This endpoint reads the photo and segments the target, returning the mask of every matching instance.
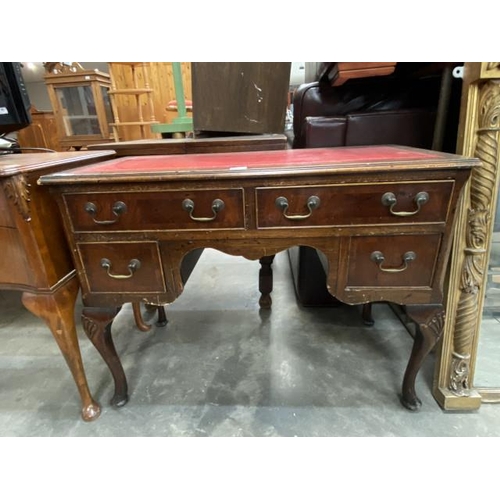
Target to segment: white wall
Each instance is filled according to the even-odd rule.
[[[31,104],[39,111],[52,111],[52,109],[47,89],[45,82],[33,82],[29,83],[25,83],[26,88],[30,99]]]
[[[306,62],[291,62],[290,85],[293,86],[297,86],[305,82],[305,68]]]

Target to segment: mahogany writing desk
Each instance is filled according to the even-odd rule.
[[[25,307],[47,323],[69,367],[77,385],[82,403],[82,416],[86,421],[99,417],[100,407],[91,397],[83,367],[74,320],[74,308],[79,286],[70,252],[68,248],[57,205],[47,189],[37,185],[37,179],[42,174],[53,173],[72,166],[80,166],[114,157],[114,151],[40,153],[32,154],[10,154],[0,156],[0,242],[2,254],[0,261],[0,289],[18,290],[23,292],[22,301]]]
[[[408,409],[417,409],[421,404],[415,392],[415,379],[424,358],[440,338],[444,322],[443,285],[450,249],[453,217],[459,194],[477,160],[446,154],[403,147],[373,146],[366,147],[164,156],[125,157],[41,177],[39,183],[51,186],[60,208],[82,287],[84,330],[110,368],[116,386],[112,404],[123,405],[128,399],[126,378],[111,337],[111,324],[119,306],[126,302],[170,303],[183,292],[180,268],[183,257],[194,249],[209,247],[251,259],[272,255],[295,245],[306,245],[322,250],[328,262],[327,283],[331,294],[349,305],[388,300],[405,306],[408,314],[419,326],[403,381],[402,402]]]

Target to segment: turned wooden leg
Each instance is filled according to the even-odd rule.
[[[417,397],[415,389],[415,379],[427,354],[431,351],[441,337],[444,325],[444,320],[445,316],[443,307],[440,305],[424,305],[420,306],[406,306],[406,310],[407,314],[417,325],[416,333],[413,347],[403,381],[402,396],[402,404],[408,409],[413,411],[419,409],[421,405],[421,400]]]
[[[86,334],[103,358],[110,370],[114,380],[115,388],[115,392],[111,402],[112,405],[120,407],[126,404],[128,400],[128,390],[126,378],[122,365],[115,348],[111,334],[111,328],[112,322],[119,309],[113,308],[84,307],[82,313],[82,321],[84,330]]]
[[[165,308],[163,305],[157,305],[146,303],[145,306],[148,311],[155,310],[157,310],[156,311],[158,315],[158,319],[156,323],[156,326],[161,327],[163,327],[167,325],[168,321]]]
[[[166,315],[165,307],[160,305],[161,306],[157,306],[158,319],[156,325],[159,327],[163,327],[167,325],[168,321]]]
[[[100,416],[101,409],[98,403],[94,401],[90,392],[85,374],[79,346],[74,317],[74,308],[79,288],[77,279],[76,276],[52,294],[35,294],[25,291],[22,296],[22,303],[29,311],[45,321],[52,333],[63,355],[75,381],[79,392],[82,404],[81,414],[84,421],[91,421],[96,419]]]
[[[372,303],[365,303],[367,304],[363,304],[362,313],[362,319],[365,325],[369,326],[373,326],[374,324],[374,320],[372,314]]]
[[[259,304],[261,308],[267,309],[271,308],[272,300],[270,295],[272,291],[273,287],[273,276],[272,265],[275,255],[263,257],[259,260],[261,266],[259,273],[259,289],[261,296],[259,300]]]

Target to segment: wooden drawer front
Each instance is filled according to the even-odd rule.
[[[65,195],[65,201],[75,231],[115,231],[138,230],[142,231],[153,230],[196,230],[244,228],[244,206],[242,189],[222,189],[217,190],[168,191],[142,192],[118,192]],[[212,206],[216,200],[222,200],[224,207],[213,213]],[[191,200],[191,212],[182,207],[187,200]],[[89,203],[93,204],[93,213],[88,213]]]
[[[159,293],[166,291],[158,246],[156,242],[143,242],[139,243],[82,243],[77,245],[83,265],[89,291],[95,293],[115,292],[119,293],[136,292],[144,293],[148,292]],[[103,268],[103,259],[107,259],[109,266]],[[141,262],[138,266],[133,267],[135,261]]]
[[[256,195],[258,227],[347,225],[386,224],[416,222],[444,222],[447,217],[450,199],[453,189],[454,181],[436,181],[423,183],[392,183],[278,188],[257,188]],[[385,193],[393,193],[396,202],[392,207],[393,213],[409,213],[417,211],[414,215],[395,215],[391,213],[391,206],[382,204],[382,199]],[[428,201],[419,207],[415,200],[418,193],[427,193]],[[277,206],[277,200],[281,197],[287,198],[288,206],[285,214],[282,208]],[[313,196],[319,198],[319,207],[309,210],[307,201],[314,200]]]
[[[346,287],[432,287],[434,273],[441,242],[441,234],[431,234],[429,235],[406,235],[367,237],[354,237],[350,238],[348,273]],[[383,257],[383,261],[374,261],[374,252],[380,252]],[[415,259],[405,262],[405,255],[409,257],[410,252],[415,253]]]

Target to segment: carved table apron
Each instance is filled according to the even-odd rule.
[[[164,156],[127,157],[40,177],[39,184],[50,185],[59,205],[82,287],[84,330],[110,368],[115,384],[114,405],[121,406],[128,401],[126,378],[111,336],[111,322],[122,304],[134,300],[160,304],[173,302],[182,293],[182,282],[179,270],[183,257],[193,249],[210,247],[230,254],[257,260],[296,245],[312,246],[322,251],[328,261],[327,284],[331,295],[348,304],[363,304],[376,301],[390,301],[406,306],[407,313],[419,326],[404,378],[401,401],[409,409],[417,409],[421,404],[415,392],[415,379],[423,360],[439,339],[444,324],[443,285],[450,251],[453,220],[459,194],[477,160],[437,152],[390,146]]]

